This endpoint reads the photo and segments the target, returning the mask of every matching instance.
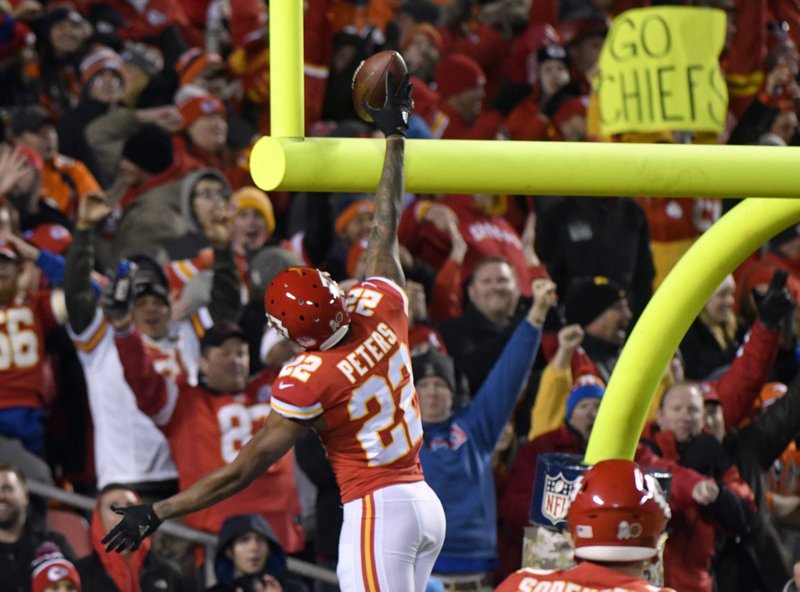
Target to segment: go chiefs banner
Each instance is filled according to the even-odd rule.
[[[724,129],[728,100],[727,88],[719,66],[719,56],[724,46],[726,34],[726,13],[716,9],[670,6],[626,11],[615,18],[602,50],[599,63],[599,74],[595,81],[595,89],[599,96],[600,131],[606,136],[629,132],[654,132],[668,130],[718,132]]]

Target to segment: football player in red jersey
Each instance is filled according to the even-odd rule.
[[[327,274],[308,267],[289,268],[275,277],[264,295],[270,325],[305,349],[285,366],[273,386],[270,413],[263,429],[250,440],[231,463],[200,480],[185,491],[155,504],[119,509],[124,518],[104,539],[109,551],[135,548],[166,519],[181,516],[225,499],[245,487],[285,453],[309,426],[321,436],[340,486],[344,512],[337,571],[342,591],[423,591],[444,538],[445,520],[440,501],[423,480],[418,454],[422,436],[418,397],[414,389],[408,347],[408,304],[398,253],[397,231],[403,194],[404,138],[413,104],[410,97],[411,88],[405,76],[396,93],[388,92],[384,107],[370,111],[387,138],[383,169],[375,200],[375,212],[366,253],[367,279],[351,288],[346,296]]]
[[[575,549],[576,567],[566,570],[541,570],[524,568],[510,575],[496,588],[496,592],[553,592],[557,591],[594,592],[600,590],[619,592],[675,592],[670,588],[660,588],[649,583],[642,577],[644,566],[655,558],[659,539],[670,516],[669,508],[658,483],[654,477],[644,474],[634,462],[626,460],[606,460],[598,463],[584,473],[567,513],[567,522]]]

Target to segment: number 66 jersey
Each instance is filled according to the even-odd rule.
[[[273,384],[271,406],[275,412],[292,419],[311,420],[322,416],[324,427],[316,426],[341,490],[342,503],[360,498],[377,489],[391,485],[423,480],[419,458],[422,430],[418,398],[414,388],[408,344],[408,300],[404,291],[390,279],[373,277],[355,285],[347,294],[346,303],[351,315],[350,329],[343,341],[327,351],[306,352],[299,354],[282,369],[278,378]]]

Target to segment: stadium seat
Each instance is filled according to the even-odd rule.
[[[61,509],[49,509],[47,515],[48,523],[51,529],[65,536],[75,552],[77,557],[80,558],[90,555],[92,551],[90,529],[89,523],[84,517],[77,513],[69,510]]]

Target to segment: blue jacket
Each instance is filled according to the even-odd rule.
[[[496,497],[492,466],[492,456],[495,445],[516,404],[518,396],[525,383],[539,347],[541,332],[524,319],[515,331],[472,402],[442,423],[424,423],[424,442],[420,455],[426,481],[437,494],[443,505],[447,522],[447,533],[442,550],[434,567],[434,573],[465,573],[489,570],[496,565],[497,521]]]

